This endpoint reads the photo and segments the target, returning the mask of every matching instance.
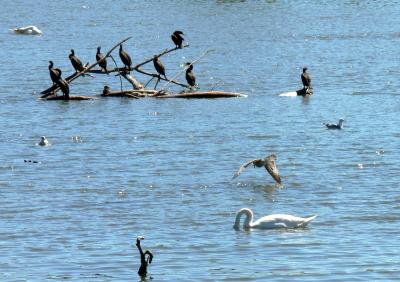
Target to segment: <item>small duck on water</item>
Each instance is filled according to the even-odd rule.
[[[344,119],[341,118],[341,120],[340,118],[338,124],[330,123],[322,123],[329,129],[342,129],[343,127]]]
[[[50,143],[49,142],[44,135],[43,137],[42,135],[40,142],[37,144],[40,146],[46,146]]]

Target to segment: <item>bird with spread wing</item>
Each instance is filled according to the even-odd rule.
[[[273,154],[263,159],[255,159],[247,162],[242,165],[232,178],[233,179],[239,176],[248,166],[252,164],[254,168],[255,167],[262,167],[264,166],[265,168],[275,181],[279,184],[281,184],[281,178],[278,170],[276,164],[276,159],[277,159],[276,155]]]

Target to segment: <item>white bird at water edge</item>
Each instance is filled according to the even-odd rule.
[[[42,31],[38,28],[35,26],[27,26],[23,27],[10,29],[12,31],[18,34],[33,35],[41,35],[42,33]]]
[[[276,229],[283,228],[287,229],[302,228],[317,217],[317,215],[312,216],[304,218],[286,214],[276,214],[265,216],[253,222],[253,212],[247,208],[243,208],[237,212],[235,223],[233,227],[235,230],[239,230],[240,224],[240,220],[243,215],[247,216],[246,217],[243,224],[243,229],[250,229],[254,228],[261,229]]]

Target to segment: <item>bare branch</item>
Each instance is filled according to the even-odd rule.
[[[88,67],[83,71],[82,72],[78,72],[70,76],[66,79],[68,83],[70,83],[77,78],[84,74],[88,72],[93,68],[98,65],[101,60],[99,61],[97,61]],[[118,43],[109,50],[104,57],[104,59],[105,59],[110,56],[110,55],[114,49],[115,49],[120,45],[131,38],[131,36],[126,38],[125,39]],[[53,93],[51,92],[56,92],[60,89],[58,87],[54,89],[49,93],[48,94],[46,90],[42,92],[47,93],[47,94],[44,95],[40,98],[44,98],[52,94]]]
[[[193,61],[188,65],[181,71],[177,74],[170,80],[166,80],[169,81],[160,89],[163,90],[171,83],[169,82],[171,82],[180,75],[184,72],[192,65],[198,61],[209,53],[213,51],[213,49],[210,49],[205,52],[199,57]],[[190,88],[189,86],[188,88]]]

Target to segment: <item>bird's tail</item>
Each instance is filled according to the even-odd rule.
[[[318,215],[315,215],[305,218],[304,222],[303,222],[298,226],[300,227],[304,227],[308,225],[308,223],[309,223],[314,220],[317,216]]]

